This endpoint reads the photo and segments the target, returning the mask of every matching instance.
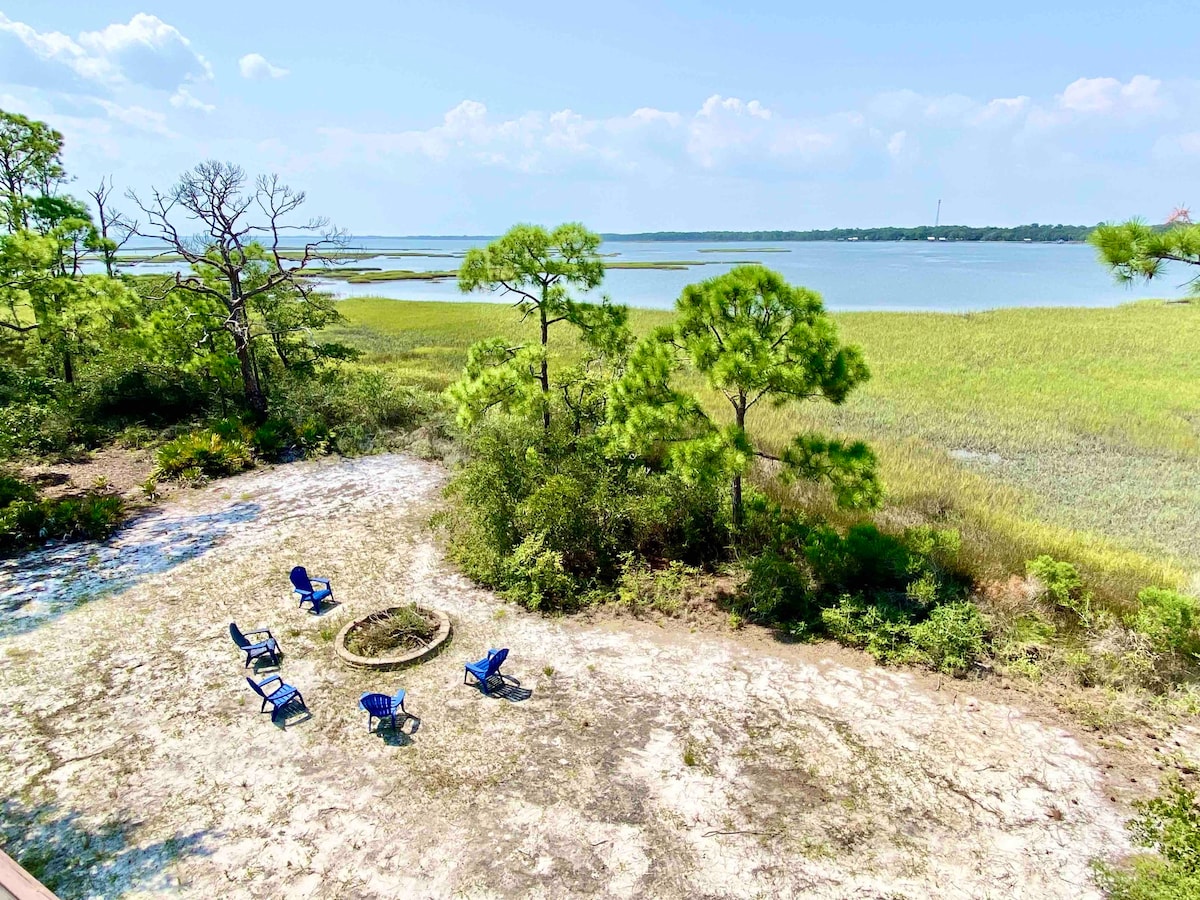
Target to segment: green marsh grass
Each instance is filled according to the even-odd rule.
[[[791,435],[810,428],[869,440],[879,454],[888,494],[880,521],[897,527],[923,522],[961,529],[965,558],[979,579],[996,579],[1024,571],[1024,561],[1044,552],[1078,564],[1097,596],[1121,606],[1146,584],[1187,586],[1200,568],[1200,464],[1200,311],[1193,306],[1146,301],[1107,309],[1011,309],[968,314],[842,313],[835,315],[844,338],[863,347],[873,378],[841,407],[811,402],[757,410],[748,423],[768,444],[782,445]],[[331,335],[361,349],[366,361],[394,367],[404,378],[431,389],[443,389],[458,376],[472,342],[496,334],[512,340],[534,339],[533,327],[502,303],[413,302],[357,297],[340,304],[347,321]],[[631,325],[640,334],[671,319],[668,312],[632,310]],[[799,485],[786,491],[794,500],[827,505],[822,492]],[[577,344],[562,338],[555,350],[566,359],[578,353]],[[712,411],[723,416],[723,403],[710,396]]]

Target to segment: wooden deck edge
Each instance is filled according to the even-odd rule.
[[[0,849],[0,900],[59,900],[56,895],[38,881],[4,852]]]

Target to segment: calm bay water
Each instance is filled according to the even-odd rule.
[[[1112,306],[1143,297],[1177,297],[1184,293],[1170,272],[1154,285],[1116,285],[1089,245],[961,242],[875,242],[719,243],[607,241],[600,248],[611,262],[691,261],[705,264],[683,270],[613,269],[607,273],[601,290],[615,301],[640,308],[670,309],[684,285],[723,273],[740,261],[757,261],[780,272],[788,281],[820,291],[830,309],[962,312],[1007,307],[1060,306]],[[455,256],[378,257],[351,261],[352,266],[426,271],[457,268],[466,249],[484,242],[458,239],[409,239],[379,237],[353,239],[351,246],[361,250],[408,250]],[[453,279],[440,282],[405,281],[358,284],[330,280],[325,286],[339,296],[381,296],[404,300],[505,300],[501,296],[482,293],[463,295]],[[142,264],[132,271],[156,268]],[[727,252],[701,252],[718,248]]]

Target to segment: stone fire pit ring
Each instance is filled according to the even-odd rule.
[[[351,630],[377,616],[402,608],[409,604],[403,604],[373,611],[350,621],[339,631],[334,640],[335,653],[346,664],[355,668],[382,670],[396,669],[419,663],[439,653],[449,639],[451,631],[451,623],[448,615],[440,610],[416,605],[417,610],[436,618],[438,622],[438,629],[428,645],[393,656],[366,657],[355,654],[346,647],[346,639]]]

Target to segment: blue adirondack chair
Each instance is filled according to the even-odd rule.
[[[359,703],[360,708],[368,712],[368,732],[371,732],[373,719],[379,719],[381,726],[384,719],[390,720],[393,731],[397,729],[396,718],[398,713],[403,714],[404,720],[410,716],[404,708],[405,690],[401,689],[393,696],[381,693],[364,693],[361,697]]]
[[[311,578],[303,566],[295,566],[290,573],[290,580],[293,585],[295,594],[299,596],[299,605],[301,609],[306,602],[310,603],[315,614],[320,614],[322,600],[333,600],[330,580],[326,578]],[[314,582],[324,586],[319,588],[314,587]]]
[[[297,703],[300,707],[307,709],[301,693],[298,689],[283,682],[279,675],[272,675],[259,683],[248,677],[246,679],[251,688],[262,698],[261,712],[266,712],[268,703],[272,706],[271,713],[272,723],[276,720],[277,714],[290,704]],[[279,686],[272,689],[268,686],[277,681]]]
[[[494,678],[499,677],[503,681],[500,669],[507,657],[509,649],[489,649],[486,657],[476,662],[465,663],[464,684],[469,684],[469,677],[474,677],[485,694],[490,692],[490,681]]]
[[[270,658],[273,664],[278,665],[281,651],[277,642],[272,636],[270,631],[266,629],[243,634],[235,623],[230,622],[229,631],[234,642],[246,655],[245,666],[249,666],[253,661],[263,658]],[[252,642],[249,637],[265,635],[265,639]]]

